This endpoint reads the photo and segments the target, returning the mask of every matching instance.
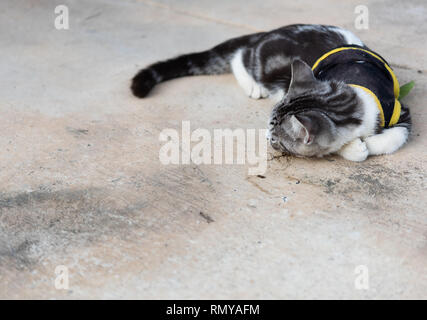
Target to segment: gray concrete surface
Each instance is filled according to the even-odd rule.
[[[273,298],[347,298],[354,299],[427,298],[426,134],[427,30],[425,1],[365,1],[370,13],[370,30],[354,30],[354,8],[360,1],[229,1],[107,0],[61,1],[70,8],[70,30],[57,31],[54,27],[54,0],[20,1],[0,1],[0,147],[0,298],[156,298]],[[236,165],[217,166],[201,165],[163,166],[158,159],[160,130],[168,127],[180,128],[181,120],[190,120],[193,128],[263,128],[272,106],[271,102],[249,100],[230,75],[179,79],[161,85],[145,100],[134,99],[128,90],[129,80],[138,69],[151,62],[181,53],[208,48],[227,38],[298,22],[334,24],[351,29],[392,64],[401,83],[415,79],[416,87],[405,100],[413,113],[414,129],[410,142],[401,150],[390,156],[373,157],[362,163],[352,163],[334,156],[323,159],[274,158],[270,160],[264,179],[247,175],[247,167]],[[355,289],[355,267],[365,265],[369,271],[369,290]],[[59,264],[69,268],[69,289],[55,289],[55,269]]]

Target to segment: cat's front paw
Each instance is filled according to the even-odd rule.
[[[255,99],[266,98],[268,95],[268,91],[262,86],[255,82],[253,82],[252,85],[251,91],[249,95],[251,98]]]
[[[349,143],[342,148],[339,152],[340,155],[346,159],[351,161],[355,161],[358,162],[366,160],[369,154],[369,151],[367,147],[365,142],[362,141],[358,138]]]

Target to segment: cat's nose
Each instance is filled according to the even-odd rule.
[[[271,120],[269,123],[269,127],[272,128],[274,128],[276,126],[277,122],[276,120]]]
[[[279,150],[280,149],[279,138],[278,140],[277,136],[271,136],[269,140],[270,144],[275,150]]]

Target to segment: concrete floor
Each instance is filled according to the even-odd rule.
[[[0,1],[0,113],[0,298],[222,298],[285,299],[289,298],[388,299],[427,298],[427,203],[426,195],[427,117],[427,43],[427,6],[424,0],[404,1],[365,1],[370,13],[370,30],[354,30],[354,9],[361,1],[246,1],[98,0],[60,1],[70,8],[70,30],[57,31],[54,27],[54,2],[47,0]],[[191,121],[192,128],[264,128],[272,106],[271,102],[248,100],[231,75],[179,79],[160,85],[148,99],[138,100],[129,93],[129,80],[138,69],[152,62],[179,54],[208,48],[228,38],[297,22],[335,24],[352,30],[391,63],[401,83],[415,79],[416,87],[405,100],[413,115],[414,127],[412,138],[405,147],[393,155],[370,158],[362,163],[353,163],[333,156],[322,159],[275,158],[270,160],[264,179],[247,175],[247,166],[237,165],[162,165],[158,159],[160,131],[167,127],[180,129],[182,119]],[[55,267],[65,265],[69,271],[69,289],[55,289]],[[369,274],[369,290],[355,288],[356,267],[367,266]]]

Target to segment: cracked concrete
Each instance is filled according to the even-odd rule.
[[[427,119],[425,110],[427,75],[425,4],[422,0],[400,2],[370,0],[366,2],[370,15],[370,30],[354,30],[354,9],[358,1],[287,2],[270,0],[253,2],[237,1],[100,0],[63,1],[70,9],[70,30],[60,32],[54,28],[54,4],[49,0],[28,1],[0,2],[1,71],[0,88],[0,147],[0,298],[56,298],[226,298],[283,299],[288,298],[427,299],[427,249],[426,182]],[[162,165],[159,161],[159,132],[165,128],[180,128],[182,119],[190,121],[192,128],[264,128],[271,109],[271,102],[248,100],[231,75],[177,79],[158,86],[147,99],[138,100],[129,93],[129,80],[138,69],[152,62],[179,54],[208,48],[228,38],[297,22],[335,24],[351,29],[391,63],[401,83],[415,80],[417,86],[405,100],[413,115],[414,128],[410,143],[391,156],[373,157],[362,163],[352,163],[333,156],[322,159],[270,158],[267,172],[259,176],[247,176],[247,165]],[[69,289],[55,290],[55,269],[60,264],[69,268]],[[356,290],[355,267],[365,265],[369,271],[369,290]]]

